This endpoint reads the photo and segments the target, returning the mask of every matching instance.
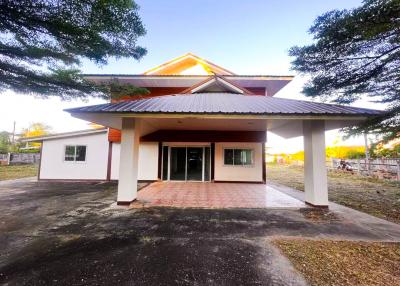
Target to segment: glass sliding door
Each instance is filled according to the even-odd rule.
[[[164,146],[163,149],[162,180],[192,181],[210,181],[210,171],[211,157],[210,147],[174,147]]]
[[[187,150],[187,176],[186,180],[198,181],[202,181],[203,179],[203,147],[188,147]]]
[[[171,156],[170,161],[170,180],[186,180],[186,147],[171,147],[170,156]]]

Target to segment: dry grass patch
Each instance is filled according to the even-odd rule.
[[[328,173],[329,195],[329,199],[334,202],[350,207],[393,222],[400,223],[400,183],[398,182],[378,179],[361,176],[341,171],[334,170]],[[303,166],[267,164],[267,179],[299,190],[304,191],[304,182]]]
[[[400,285],[400,243],[375,243],[321,240],[317,241],[313,240],[275,240],[273,243],[287,256],[297,270],[302,273],[306,280],[312,285],[321,285],[325,286],[332,285]]]
[[[8,180],[27,177],[32,177],[37,175],[38,169],[38,165],[34,164],[31,164],[27,165],[18,165],[0,166],[0,181],[4,180]]]

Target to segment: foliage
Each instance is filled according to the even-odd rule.
[[[149,94],[149,90],[145,88],[136,87],[136,86],[129,84],[124,84],[118,81],[118,79],[114,79],[107,84],[103,84],[102,86],[106,92],[106,93],[110,95],[111,99],[117,100],[133,96],[141,95],[145,95]]]
[[[298,152],[297,152],[293,154],[290,155],[291,159],[293,160],[300,161],[304,161],[304,151],[300,151]]]
[[[40,153],[40,148],[36,148],[32,149],[20,149],[19,148],[18,153]],[[37,146],[41,144],[39,143],[30,143],[34,146]]]
[[[0,133],[0,154],[8,153],[11,145],[11,142],[9,137],[9,133],[5,131],[1,132]]]
[[[38,123],[33,123],[28,126],[28,127],[23,129],[21,138],[25,138],[34,137],[46,135],[50,134],[51,130],[51,127],[43,123],[37,122]]]
[[[145,29],[138,14],[138,5],[132,0],[115,0],[111,1],[93,0],[61,0],[57,1],[47,0],[10,0],[0,2],[0,90],[11,89],[16,92],[36,94],[44,97],[52,95],[58,96],[63,99],[84,98],[90,95],[94,96],[107,97],[103,89],[84,79],[77,68],[83,59],[89,60],[99,64],[106,64],[111,57],[119,57],[139,59],[146,53],[145,49],[137,45],[137,39],[145,34]]]
[[[365,147],[361,146],[330,146],[326,148],[326,158],[331,158],[352,159],[361,158],[365,157]],[[299,151],[292,154],[278,154],[274,155],[274,163],[278,163],[278,156],[281,161],[288,163],[295,161],[304,161],[304,151]]]
[[[315,42],[306,46],[291,48],[289,54],[295,58],[292,63],[294,70],[311,76],[311,80],[305,85],[303,92],[309,97],[318,97],[338,103],[345,104],[351,103],[359,99],[364,95],[377,102],[388,104],[387,112],[356,127],[347,129],[348,134],[360,134],[364,132],[380,133],[388,140],[395,137],[400,131],[400,0],[364,0],[362,6],[351,10],[333,11],[328,12],[317,18],[309,31],[314,37]]]
[[[349,159],[353,159],[365,157],[365,147],[361,146],[333,146],[331,147],[327,147],[326,150],[326,154],[328,158],[334,158]]]
[[[43,123],[38,122],[30,124],[27,128],[23,128],[21,138],[25,138],[41,136],[47,135],[51,133],[51,127]],[[30,143],[31,146],[40,146],[40,143]]]
[[[386,148],[384,147],[380,144],[373,144],[370,149],[370,151],[371,157],[388,158],[400,158],[400,143],[392,147],[394,148]]]

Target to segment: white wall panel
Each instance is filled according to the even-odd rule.
[[[107,175],[108,145],[107,133],[83,135],[74,137],[45,140],[42,146],[42,155],[41,162],[40,179],[93,180],[105,180]],[[65,147],[67,145],[86,145],[86,162],[78,162],[64,161]]]

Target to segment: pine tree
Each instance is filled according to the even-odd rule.
[[[44,97],[51,96],[58,96],[63,99],[82,98],[89,96],[109,97],[104,86],[97,86],[83,78],[78,69],[82,59],[87,59],[101,65],[106,64],[111,57],[140,59],[147,52],[144,48],[137,45],[137,39],[146,32],[138,13],[138,5],[132,0],[115,0],[111,1],[93,0],[0,0],[0,91],[10,89],[19,93],[28,93]]]
[[[376,102],[388,104],[387,112],[383,115],[372,119],[357,127],[346,129],[351,134],[359,134],[363,132],[370,132],[382,134],[387,139],[399,136],[400,132],[400,0],[364,0],[362,6],[351,10],[331,11],[317,18],[310,30],[315,40],[312,44],[300,47],[298,46],[291,48],[289,54],[295,58],[293,62],[293,69],[301,73],[310,75],[311,79],[305,86],[303,92],[309,97],[320,97],[336,103],[345,104],[351,103],[365,96]]]

